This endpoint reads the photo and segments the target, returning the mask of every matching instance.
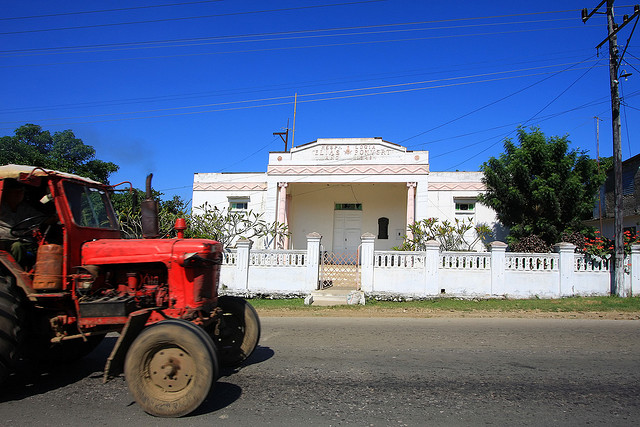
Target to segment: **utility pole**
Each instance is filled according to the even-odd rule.
[[[609,38],[609,55],[610,61],[609,68],[611,97],[612,119],[614,183],[614,253],[615,257],[614,272],[614,282],[611,290],[611,294],[620,296],[624,296],[625,292],[622,288],[624,279],[623,268],[624,257],[623,236],[623,213],[622,176],[621,136],[620,109],[618,71],[618,58],[617,35],[614,33],[615,27],[613,12],[613,6],[614,0],[607,0],[607,23]]]
[[[609,45],[609,67],[612,119],[613,149],[614,184],[614,276],[610,291],[611,295],[628,296],[628,292],[624,287],[624,272],[623,265],[624,261],[623,230],[622,167],[619,87],[619,78],[618,74],[619,66],[617,39],[617,32],[634,18],[640,15],[640,7],[636,4],[633,16],[629,17],[625,15],[621,27],[614,23],[613,0],[603,0],[590,14],[587,9],[582,9],[582,20],[586,23],[589,18],[599,10],[602,5],[606,3],[606,9],[608,37],[597,46],[598,50],[607,40]]]
[[[288,151],[288,144],[289,124],[289,120],[288,118],[286,130],[285,132],[274,132],[273,135],[276,136],[276,135],[280,136],[280,137],[284,143],[284,152]]]
[[[593,116],[596,122],[596,153],[597,159],[598,173],[602,172],[600,169],[599,146],[599,122],[603,120],[597,116]],[[602,212],[602,191],[599,190],[598,195],[598,208],[599,230],[601,234],[603,229]]]
[[[297,92],[295,93],[294,104],[294,113],[293,120],[292,139],[292,145],[291,143],[292,149],[295,139],[295,128],[296,120],[297,100]]]

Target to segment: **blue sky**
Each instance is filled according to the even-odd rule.
[[[294,95],[298,97],[294,145],[332,137],[379,137],[415,150],[429,150],[432,171],[477,170],[484,161],[501,153],[504,137],[512,137],[518,125],[539,126],[547,136],[568,134],[573,146],[596,156],[596,116],[600,117],[600,156],[611,156],[612,148],[607,45],[597,52],[596,47],[607,35],[605,15],[596,15],[583,25],[579,9],[595,7],[599,1],[468,1],[364,0],[183,1],[177,0],[75,1],[58,2],[31,0],[20,2],[4,2],[0,18],[0,135],[12,135],[16,127],[33,122],[52,132],[67,129],[96,149],[98,158],[118,164],[121,170],[110,178],[111,184],[127,180],[142,189],[147,173],[154,173],[154,188],[171,197],[176,194],[189,201],[194,172],[265,172],[268,152],[283,150],[283,142],[272,134],[293,125]],[[634,136],[640,127],[640,34],[632,34],[633,24],[619,32],[621,51],[631,37],[621,69],[634,74],[622,82],[622,159],[638,154],[639,145]],[[633,14],[633,6],[619,1],[615,6],[617,22],[622,23],[622,14]]]

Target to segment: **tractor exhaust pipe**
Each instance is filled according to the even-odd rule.
[[[150,239],[159,237],[158,214],[158,202],[152,198],[151,181],[153,174],[149,174],[146,179],[146,199],[141,204],[141,217],[143,237],[146,239]]]

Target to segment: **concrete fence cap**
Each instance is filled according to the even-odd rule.
[[[499,241],[494,241],[490,243],[489,246],[493,248],[506,248],[508,245],[506,243]]]
[[[554,245],[554,249],[557,251],[574,251],[576,247],[575,245],[567,242],[561,242]]]

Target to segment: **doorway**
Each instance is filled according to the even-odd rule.
[[[354,210],[334,210],[333,253],[356,254],[361,241],[362,211]]]

